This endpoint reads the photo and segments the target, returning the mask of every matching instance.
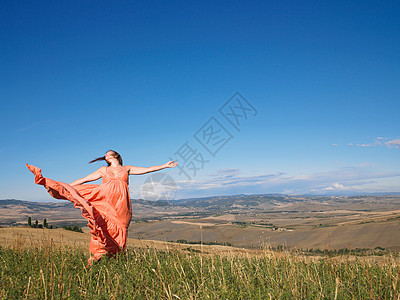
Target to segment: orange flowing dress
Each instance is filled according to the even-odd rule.
[[[40,168],[26,164],[28,168],[35,176],[35,183],[44,186],[50,195],[57,199],[63,199],[71,201],[75,207],[80,209],[82,216],[88,220],[88,226],[90,230],[91,237],[89,251],[94,256],[88,259],[89,266],[93,259],[98,260],[105,254],[111,256],[116,253],[126,249],[127,239],[127,231],[131,220],[132,214],[131,203],[129,189],[129,176],[127,172],[117,178],[110,174],[107,166],[101,184],[83,184],[72,186],[68,184],[50,179],[42,176]]]

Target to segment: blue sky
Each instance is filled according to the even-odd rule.
[[[177,198],[244,193],[358,194],[380,192],[400,192],[400,135],[399,131],[400,87],[400,3],[396,1],[301,1],[144,1],[140,2],[74,1],[57,2],[5,1],[0,12],[0,84],[2,108],[0,112],[2,170],[0,177],[0,199],[52,200],[44,188],[34,184],[32,175],[25,166],[27,162],[41,168],[44,176],[67,183],[82,177],[101,167],[101,163],[89,165],[87,161],[104,154],[109,148],[120,152],[125,163],[136,166],[163,165],[186,141],[209,161],[189,180],[176,168],[163,171],[173,177],[178,187]],[[233,136],[213,158],[193,136],[212,116]],[[217,111],[238,91],[257,112],[242,118],[239,132]],[[132,197],[141,198],[141,188],[148,175],[129,177]]]

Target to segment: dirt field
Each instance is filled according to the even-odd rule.
[[[185,204],[174,205],[140,201],[133,202],[133,217],[128,234],[131,244],[139,240],[142,244],[149,240],[164,242],[182,240],[207,243],[229,243],[236,247],[249,249],[284,246],[300,249],[323,249],[364,248],[373,249],[381,247],[391,251],[400,251],[400,196],[318,197],[308,197],[260,196],[244,196],[219,198],[193,201]],[[50,225],[59,226],[77,224],[88,234],[87,221],[81,216],[80,211],[67,202],[49,204],[15,200],[2,200],[0,204],[0,226],[16,226],[26,224],[29,215],[33,222],[37,219],[40,225],[45,217]],[[69,235],[76,233],[53,229],[49,234],[55,243],[70,243]],[[86,247],[90,237],[78,234],[73,239],[74,243]],[[27,241],[33,237],[14,228],[15,235],[19,235]],[[2,243],[13,243],[13,239],[6,238],[1,234]]]
[[[12,227],[0,228],[0,246],[10,248],[22,249],[28,247],[32,248],[53,247],[62,247],[66,246],[72,248],[76,248],[85,250],[89,248],[90,234],[88,233],[81,233],[70,231],[63,229],[38,229],[20,226],[22,227]],[[243,249],[217,245],[191,245],[148,240],[141,240],[128,238],[128,247],[135,248],[175,249],[185,250],[189,248],[206,253],[227,253],[244,254],[249,253],[258,254],[262,252],[258,251],[254,251]]]
[[[400,251],[400,219],[394,219],[382,221],[371,222],[362,224],[356,223],[347,223],[336,226],[323,226],[319,227],[309,226],[304,226],[290,231],[284,230],[280,231],[256,226],[241,226],[230,224],[211,224],[209,218],[207,223],[185,221],[164,221],[144,223],[137,223],[131,224],[129,231],[129,237],[134,238],[151,239],[165,241],[175,241],[179,239],[185,239],[189,241],[218,242],[228,242],[238,247],[260,247],[267,245],[274,247],[281,245],[302,249],[309,248],[329,249],[356,248],[368,248],[373,249],[377,247],[381,247],[395,251]]]

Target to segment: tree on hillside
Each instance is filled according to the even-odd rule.
[[[48,225],[46,217],[43,221],[43,226],[44,228],[48,228]]]
[[[63,226],[63,228],[70,231],[74,231],[78,232],[83,233],[83,232],[82,228],[76,225],[72,225],[74,226]]]
[[[39,220],[35,220],[35,226],[33,227],[38,228],[39,227],[38,224],[39,226],[38,221]]]
[[[28,220],[28,226],[32,227],[31,218],[29,215]]]

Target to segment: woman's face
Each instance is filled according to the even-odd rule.
[[[111,161],[109,160],[113,158],[115,159],[114,153],[112,151],[108,151],[105,155],[105,158],[106,162],[110,163]]]

